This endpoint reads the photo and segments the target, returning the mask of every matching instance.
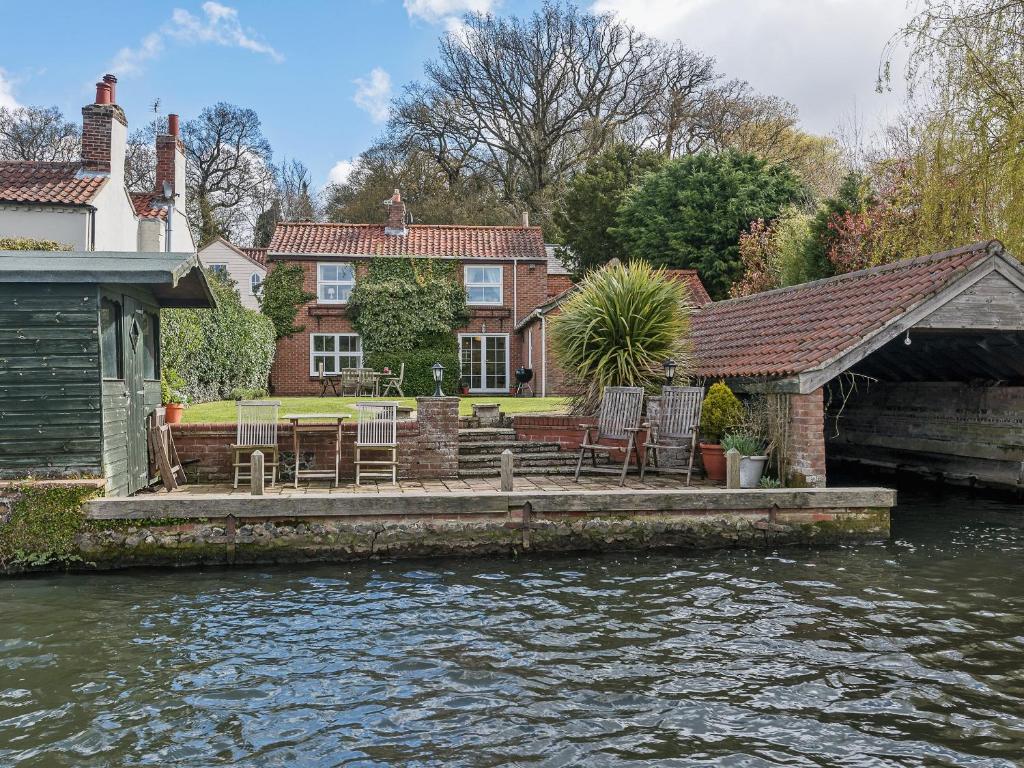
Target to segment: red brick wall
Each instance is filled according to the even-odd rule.
[[[456,333],[508,333],[510,357],[509,385],[514,386],[514,370],[523,364],[522,350],[514,332],[515,323],[547,299],[546,262],[519,262],[515,272],[517,284],[513,283],[513,263],[507,260],[503,265],[503,305],[470,307],[470,319],[464,327],[456,329]],[[314,300],[299,308],[296,325],[305,326],[304,331],[279,341],[271,376],[271,383],[274,393],[280,395],[306,395],[319,393],[319,382],[310,373],[310,333],[354,333],[344,305],[320,305]],[[316,294],[316,261],[293,261],[304,269],[304,290]],[[356,280],[365,275],[368,268],[368,259],[343,259],[327,255],[323,261],[350,261],[356,263]],[[475,259],[465,260],[461,264],[495,263]],[[457,271],[459,281],[463,280],[463,271],[460,267]],[[514,302],[518,311],[513,311]]]
[[[581,417],[552,415],[516,415],[512,420],[517,440],[557,443],[562,451],[579,451],[585,431],[579,428],[581,424],[595,424],[595,419],[591,417]],[[613,460],[622,461],[624,454],[624,445],[612,453]],[[638,438],[641,452],[646,439],[646,433],[640,431]],[[609,445],[620,446],[619,442],[610,442]]]
[[[417,420],[398,423],[399,479],[433,479],[458,477],[458,398],[417,398]],[[235,424],[177,424],[172,427],[175,445],[182,461],[198,459],[198,465],[187,467],[190,477],[196,472],[201,483],[233,480],[232,452],[230,447],[235,437]],[[301,435],[300,450],[303,454],[315,453],[314,466],[319,469],[333,469],[335,437],[333,433]],[[340,470],[343,479],[351,480],[354,476],[354,458],[355,424],[343,424]],[[281,425],[278,434],[278,446],[281,451],[293,451],[293,437],[290,425]]]
[[[545,316],[546,332],[542,334],[542,323],[540,318],[533,319],[518,335],[518,346],[521,357],[525,361],[527,357],[528,339],[532,336],[533,350],[533,365],[535,376],[533,384],[536,395],[556,396],[571,394],[564,371],[557,364],[552,351],[550,337],[550,323],[560,310],[556,308]],[[543,384],[545,372],[545,364],[547,370],[546,389]],[[546,344],[546,350],[542,356],[541,344]]]
[[[547,294],[549,298],[557,296],[572,287],[574,283],[569,275],[547,275]]]
[[[826,483],[825,428],[823,388],[819,388],[808,394],[790,394],[790,471],[793,476],[803,479],[809,486],[824,487]]]

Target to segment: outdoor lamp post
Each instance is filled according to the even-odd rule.
[[[669,358],[664,361],[663,365],[665,373],[665,386],[671,386],[673,381],[677,365],[676,360]]]
[[[444,397],[441,387],[443,378],[444,368],[438,361],[431,368],[433,377],[435,384],[435,388],[434,397]]]

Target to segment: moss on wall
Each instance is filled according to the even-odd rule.
[[[100,493],[94,486],[36,484],[26,483],[5,489],[0,507],[0,570],[15,571],[31,568],[83,562],[77,552],[76,538],[85,524],[83,504]]]

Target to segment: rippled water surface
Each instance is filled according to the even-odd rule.
[[[1024,518],[1018,506],[956,498],[941,503],[921,498],[900,509],[892,542],[827,552],[727,553],[696,557],[660,555],[493,562],[392,563],[264,570],[225,570],[47,577],[0,582],[0,766],[621,765],[1020,765],[1024,757]]]

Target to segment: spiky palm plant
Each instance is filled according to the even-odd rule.
[[[683,381],[693,373],[689,339],[691,306],[687,287],[641,261],[626,265],[613,261],[603,268],[588,275],[551,323],[552,354],[575,387],[570,409],[577,414],[592,414],[597,410],[604,386],[641,386],[653,394],[659,391],[663,376],[663,362],[670,357],[677,361],[677,377]]]

